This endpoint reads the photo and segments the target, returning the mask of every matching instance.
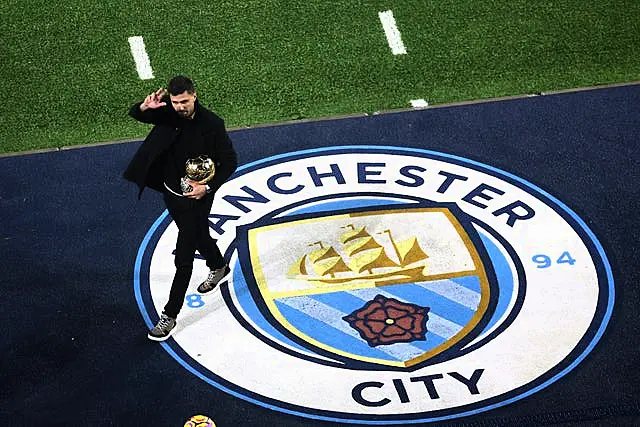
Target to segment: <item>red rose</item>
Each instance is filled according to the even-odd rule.
[[[408,303],[403,303],[392,298],[387,298],[382,295],[377,295],[374,299],[368,302],[360,309],[342,318],[357,330],[362,338],[371,346],[383,345],[420,340],[424,340],[427,332],[426,323],[428,319],[428,308]]]

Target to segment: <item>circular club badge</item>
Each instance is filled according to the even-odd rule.
[[[194,288],[208,275],[205,261],[196,253],[192,281],[178,320],[177,332],[163,346],[182,366],[206,382],[229,393],[268,408],[315,419],[376,424],[437,421],[475,414],[525,398],[563,377],[587,356],[604,332],[613,308],[614,293],[612,273],[601,245],[582,220],[558,199],[516,176],[470,160],[431,151],[389,147],[354,146],[293,152],[244,165],[218,192],[210,216],[210,231],[231,266],[231,272],[213,293],[199,296]],[[174,270],[173,255],[178,229],[166,213],[158,219],[142,243],[136,264],[135,286],[138,303],[148,326],[153,325],[167,300]]]

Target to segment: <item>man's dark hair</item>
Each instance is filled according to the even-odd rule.
[[[195,93],[195,87],[192,81],[186,76],[179,75],[172,77],[168,84],[168,90],[170,94],[174,96],[179,95],[185,92],[185,91],[191,94]]]

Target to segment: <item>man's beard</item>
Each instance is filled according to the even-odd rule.
[[[190,118],[193,115],[194,111],[188,112],[190,111],[182,110],[177,113],[182,117],[186,118]]]

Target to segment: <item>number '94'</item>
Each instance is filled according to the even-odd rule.
[[[538,268],[548,268],[554,265],[552,258],[547,255],[543,254],[537,254],[532,257],[532,261],[536,263]],[[559,256],[555,262],[555,264],[568,264],[572,266],[576,263],[576,261],[567,250]]]

